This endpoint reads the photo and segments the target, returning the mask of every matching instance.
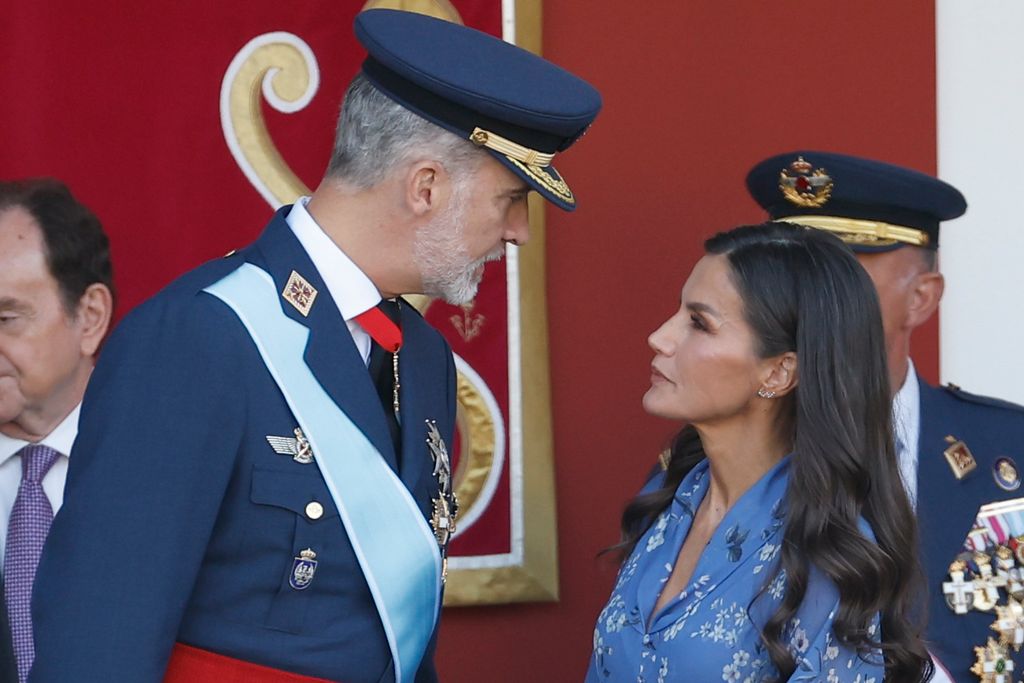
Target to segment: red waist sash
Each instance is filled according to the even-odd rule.
[[[163,683],[333,683],[325,679],[310,677],[276,669],[236,659],[179,643],[175,643]]]

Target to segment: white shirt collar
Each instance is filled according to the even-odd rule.
[[[347,321],[377,305],[381,300],[380,294],[371,280],[331,239],[316,222],[305,207],[310,197],[300,197],[285,219],[324,281],[342,317]]]
[[[908,359],[907,374],[901,387],[894,398],[893,405],[893,421],[894,435],[896,439],[901,476],[912,504],[916,506],[917,490],[918,451],[920,424],[920,389],[915,367],[912,360]]]
[[[64,419],[57,427],[37,443],[50,447],[66,456],[70,454],[77,432],[81,403],[79,403]],[[0,465],[5,462],[30,442],[0,434]]]
[[[908,358],[908,365],[907,374],[901,387],[894,398],[893,412],[896,435],[905,446],[916,452],[916,440],[916,436],[919,429],[919,414],[920,390],[915,367],[913,361]]]

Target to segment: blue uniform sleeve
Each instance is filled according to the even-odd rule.
[[[122,681],[141,683],[161,681],[232,471],[246,417],[244,412],[246,384],[238,358],[245,350],[240,324],[227,308],[206,294],[158,298],[126,319],[108,342],[85,396],[77,441],[72,451],[64,503],[53,524],[36,577],[34,603],[36,659],[30,680],[36,683]]]

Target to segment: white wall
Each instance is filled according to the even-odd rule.
[[[937,0],[938,175],[963,191],[969,206],[966,216],[946,224],[941,232],[941,263],[947,286],[941,309],[940,371],[943,383],[951,381],[972,392],[993,395],[1024,404],[1024,3],[1020,0]]]

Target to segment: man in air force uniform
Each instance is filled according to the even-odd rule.
[[[975,680],[976,646],[984,647],[990,637],[999,637],[990,627],[997,614],[993,611],[955,609],[967,592],[993,596],[984,568],[970,555],[964,572],[971,587],[952,588],[951,564],[962,552],[982,505],[1020,497],[1020,465],[1024,465],[1024,408],[1004,401],[970,394],[951,384],[938,389],[919,377],[909,356],[911,333],[935,313],[945,285],[937,266],[940,222],[963,215],[967,205],[959,190],[929,175],[886,163],[834,153],[796,151],[771,157],[755,166],[746,178],[749,191],[774,220],[785,220],[832,232],[850,245],[876,285],[881,304],[894,400],[894,428],[904,485],[918,515],[921,553],[930,597],[927,636],[931,653],[956,681]],[[988,547],[987,560],[995,576],[997,546],[1010,543],[1009,537],[978,543]],[[994,669],[1000,655],[978,654]],[[974,607],[986,606],[981,596]]]
[[[550,163],[588,128],[600,108],[600,95],[585,82],[536,56],[475,30],[407,12],[372,10],[359,14],[354,30],[370,54],[346,95],[335,147],[325,179],[313,195],[279,211],[255,244],[182,277],[127,317],[112,337],[87,392],[64,505],[43,555],[36,586],[36,662],[30,681],[41,682],[274,681],[328,680],[348,683],[437,680],[432,661],[442,588],[445,547],[456,511],[447,453],[455,421],[455,368],[448,344],[398,295],[418,292],[460,303],[473,298],[485,263],[528,239],[527,195],[532,189],[566,210],[575,207],[575,197]]]

